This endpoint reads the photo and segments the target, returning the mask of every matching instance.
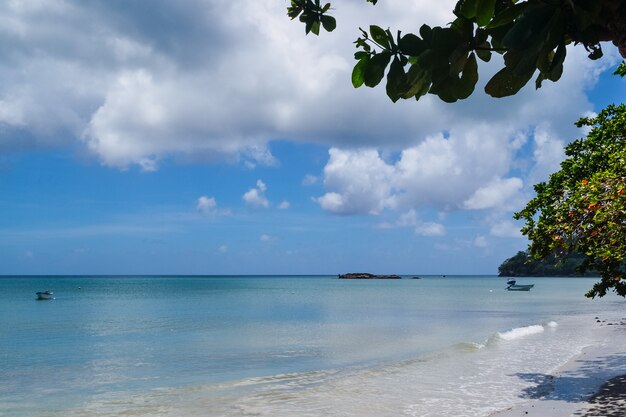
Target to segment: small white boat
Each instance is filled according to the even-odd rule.
[[[507,285],[506,290],[511,291],[528,291],[535,286],[533,285],[535,284],[522,285],[516,284],[516,281],[511,279],[507,281]]]
[[[48,300],[53,299],[53,295],[54,295],[52,291],[45,291],[41,292],[36,292],[37,300]]]

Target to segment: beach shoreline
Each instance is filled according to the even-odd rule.
[[[600,416],[611,417],[626,416],[626,344],[626,318],[615,320],[600,320],[598,317],[594,331],[598,334],[597,343],[587,347],[555,372],[547,375],[536,375],[532,381],[533,385],[523,390],[520,395],[525,401],[506,410],[493,413],[489,417],[559,417],[572,416],[591,417]]]

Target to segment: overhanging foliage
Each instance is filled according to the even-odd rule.
[[[361,36],[354,42],[359,51],[354,54],[357,61],[352,74],[352,82],[355,87],[365,86],[376,87],[386,76],[386,93],[392,101],[422,97],[427,93],[434,94],[444,101],[452,102],[469,97],[474,91],[478,78],[478,60],[489,61],[494,53],[504,55],[504,67],[488,81],[484,90],[493,97],[513,96],[537,74],[534,85],[539,89],[545,80],[557,81],[563,73],[563,65],[567,52],[566,46],[572,43],[582,45],[589,53],[589,59],[599,59],[603,54],[600,42],[610,40],[619,48],[622,56],[626,57],[626,2],[618,0],[459,0],[453,11],[455,18],[448,27],[422,25],[417,32],[404,34],[372,25],[367,30],[361,29]],[[292,0],[287,15],[304,23],[306,33],[320,34],[320,27],[330,32],[336,28],[336,19],[328,14],[332,4],[321,4],[319,0]],[[375,5],[378,0],[365,0]]]

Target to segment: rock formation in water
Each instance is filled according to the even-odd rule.
[[[397,275],[377,275],[369,273],[348,273],[346,274],[339,274],[338,277],[340,279],[401,279],[401,277]]]

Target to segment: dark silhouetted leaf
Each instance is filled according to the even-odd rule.
[[[408,88],[407,83],[407,77],[404,71],[403,66],[397,56],[391,63],[389,71],[387,75],[387,79],[386,90],[388,97],[394,102],[401,98]]]
[[[486,26],[491,20],[494,16],[496,0],[478,0],[476,8],[476,21],[479,26]]]
[[[478,5],[479,0],[460,0],[457,5],[456,12],[462,16],[468,19],[472,19],[476,16]]]
[[[478,80],[478,68],[476,58],[472,52],[467,60],[463,70],[462,76],[458,82],[455,91],[458,99],[464,99],[470,96],[473,92],[476,84]]]
[[[486,93],[493,97],[499,98],[516,94],[530,79],[534,71],[523,74],[518,74],[509,67],[506,67],[502,69],[491,78],[485,87]]]
[[[364,84],[369,87],[374,87],[379,84],[382,79],[384,75],[385,70],[391,58],[391,53],[387,52],[382,52],[377,54],[370,58],[370,59],[364,70]]]
[[[374,25],[370,25],[370,34],[373,40],[377,43],[386,48],[390,48],[390,44],[389,39],[387,33],[383,29],[378,26]]]
[[[399,42],[399,46],[400,52],[404,54],[413,56],[417,56],[423,52],[427,47],[426,43],[421,39],[417,36],[413,34],[407,34],[402,37]]]
[[[333,16],[323,15],[321,18],[321,22],[323,26],[326,31],[331,32],[336,29],[336,20]]]

